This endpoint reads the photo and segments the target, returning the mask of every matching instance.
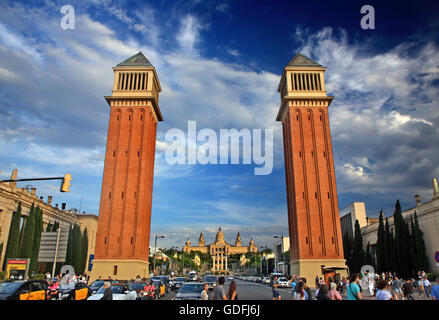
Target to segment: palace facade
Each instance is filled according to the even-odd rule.
[[[252,238],[247,246],[243,246],[240,234],[238,231],[234,246],[226,242],[224,235],[220,226],[216,236],[214,242],[208,245],[205,244],[203,233],[201,232],[199,237],[198,246],[192,246],[191,242],[188,238],[185,245],[183,248],[183,252],[189,253],[192,251],[198,251],[202,253],[211,255],[213,264],[212,268],[212,272],[219,273],[228,273],[228,267],[227,260],[229,255],[236,254],[241,254],[243,255],[250,252],[258,252],[258,249],[254,242]]]

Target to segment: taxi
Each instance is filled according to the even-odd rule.
[[[81,282],[76,282],[78,283],[73,283],[66,287],[61,286],[60,289],[60,299],[63,300],[85,300],[92,294],[91,290],[86,284]]]
[[[49,284],[44,280],[29,280],[27,281],[8,281],[0,283],[0,300],[47,300],[46,291],[48,290]]]

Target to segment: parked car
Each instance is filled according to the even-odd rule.
[[[203,283],[189,282],[187,282],[183,284],[183,285],[179,290],[175,298],[175,300],[201,300],[201,293],[203,289]]]
[[[46,300],[47,298],[46,293],[49,286],[46,280],[29,280],[27,281],[8,281],[0,283],[0,300]]]
[[[76,282],[74,283],[73,283],[68,286],[64,286],[63,288],[62,284],[59,289],[59,298],[62,300],[86,300],[89,296],[93,295],[91,289],[84,283],[80,282]]]
[[[270,285],[271,281],[271,278],[269,277],[264,277],[261,282],[261,283],[266,285]]]
[[[136,300],[137,296],[137,293],[131,285],[132,284],[124,283],[113,283],[110,287],[113,293],[113,300]],[[102,287],[93,295],[91,296],[86,300],[100,300],[103,296],[105,289],[106,288]]]

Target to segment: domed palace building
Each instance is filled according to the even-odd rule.
[[[239,254],[245,254],[249,252],[257,252],[258,250],[252,238],[247,246],[243,246],[239,232],[238,231],[234,246],[226,242],[220,226],[216,236],[214,242],[209,245],[205,244],[203,233],[201,232],[198,243],[198,246],[192,246],[191,242],[188,238],[185,245],[183,248],[183,252],[189,253],[192,251],[198,251],[205,254],[210,253],[213,263],[212,272],[217,273],[228,273],[227,261],[228,255]]]

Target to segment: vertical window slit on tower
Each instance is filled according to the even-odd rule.
[[[104,244],[106,244],[107,237],[105,237],[104,240]]]
[[[113,157],[115,157],[115,151],[113,151]]]
[[[123,200],[124,193],[122,191],[122,195],[121,197]]]
[[[317,200],[317,192],[315,192],[315,197]]]
[[[109,192],[109,198],[111,198],[111,192]]]
[[[328,194],[328,200],[330,197],[330,193],[328,191],[327,196]]]
[[[141,156],[140,155],[140,151],[137,152],[137,157]]]
[[[131,238],[130,241],[131,239],[131,244],[133,244],[133,237],[131,237]]]
[[[308,244],[308,237],[306,237],[306,244]]]
[[[334,245],[334,237],[332,235],[332,242]]]
[[[303,152],[299,151],[299,156],[302,157],[302,153]]]

